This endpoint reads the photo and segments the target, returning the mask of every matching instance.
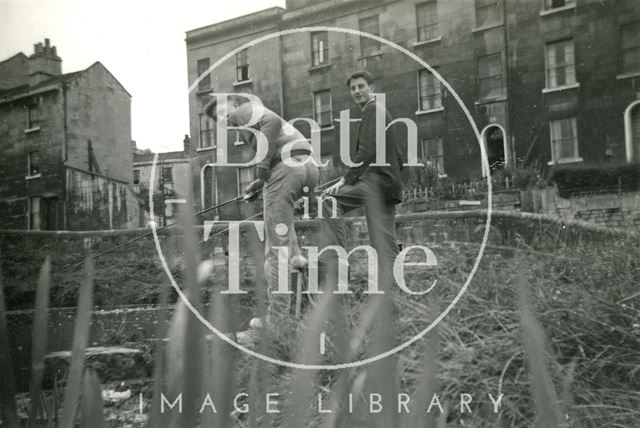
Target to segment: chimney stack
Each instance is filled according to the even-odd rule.
[[[57,56],[57,50],[55,46],[51,46],[50,41],[47,37],[43,45],[41,42],[34,44],[34,52],[29,58],[29,82],[30,86],[36,85],[52,77],[61,75],[61,58]]]
[[[185,154],[186,157],[191,157],[195,155],[195,152],[192,152],[192,148],[190,139],[189,135],[185,135],[183,141],[183,150]]]

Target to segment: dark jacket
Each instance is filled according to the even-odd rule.
[[[346,184],[354,184],[360,180],[379,180],[380,185],[386,201],[394,204],[402,202],[402,187],[400,173],[402,167],[404,155],[397,142],[392,127],[386,131],[385,162],[389,166],[377,166],[369,165],[376,162],[376,107],[384,109],[382,105],[376,104],[375,100],[370,100],[363,108],[361,121],[359,125],[357,135],[356,152],[353,163],[363,162],[361,166],[349,168],[344,177]],[[388,111],[384,110],[385,114],[385,129],[392,120]]]

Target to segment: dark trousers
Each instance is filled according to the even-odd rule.
[[[389,202],[384,193],[379,177],[373,174],[365,177],[353,185],[345,185],[339,189],[338,194],[334,195],[337,207],[337,218],[332,218],[333,210],[333,201],[326,195],[322,205],[322,214],[327,226],[322,239],[324,245],[339,245],[348,250],[347,230],[340,215],[358,208],[364,207],[368,233],[371,245],[376,251],[378,255],[378,270],[383,281],[388,283],[392,278],[393,263],[398,252],[395,230],[395,203]],[[380,283],[381,288],[387,284]]]

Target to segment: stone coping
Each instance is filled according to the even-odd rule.
[[[570,220],[544,214],[492,209],[492,220],[504,219],[521,220],[547,224],[556,224],[562,226],[568,226],[589,232],[616,235],[639,236],[640,232],[619,228],[609,227],[578,220]],[[31,231],[6,229],[0,231],[0,236],[42,236],[76,238],[82,238],[129,236],[141,235],[150,232],[149,228],[141,229],[102,230],[84,231]],[[487,217],[487,209],[480,209],[476,210],[442,211],[430,211],[400,214],[396,215],[396,223],[412,222],[421,220],[454,219],[483,219]],[[322,223],[322,219],[296,220],[296,225],[302,228],[308,228],[319,227]],[[181,227],[178,225],[158,231],[158,233],[164,235],[168,233],[179,233]],[[347,222],[363,222],[365,217],[344,217]],[[225,229],[223,220],[212,229],[216,231]],[[201,229],[205,226],[199,225],[194,229]]]

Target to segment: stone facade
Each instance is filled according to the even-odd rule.
[[[287,1],[287,9],[274,8],[187,32],[189,83],[193,84],[206,68],[198,69],[198,61],[212,65],[246,42],[273,32],[303,27],[326,26],[359,30],[367,22],[376,22],[379,36],[418,56],[436,69],[457,94],[475,122],[491,162],[511,166],[521,162],[547,164],[612,160],[622,162],[639,160],[640,144],[633,123],[640,122],[640,70],[635,62],[633,29],[640,28],[640,10],[634,2],[588,0],[555,2],[552,9],[543,1],[515,0],[493,3],[490,10],[470,0],[427,1],[401,0],[356,1],[352,0],[310,2],[305,0]],[[328,60],[314,66],[312,36],[307,32],[294,32],[247,47],[250,81],[238,83],[236,78],[237,58],[232,54],[212,72],[210,92],[244,91],[259,95],[267,106],[287,118],[314,118],[314,93],[329,91],[333,125],[322,128],[322,155],[338,164],[339,111],[350,108],[352,118],[358,118],[343,79],[353,70],[368,69],[376,78],[376,90],[386,94],[387,107],[395,118],[409,118],[417,124],[419,142],[433,146],[417,153],[443,168],[442,173],[465,180],[483,175],[476,132],[450,91],[443,88],[432,104],[420,105],[420,64],[403,53],[381,43],[378,50],[363,52],[363,43],[357,35],[330,31],[326,40]],[[211,183],[212,201],[220,201],[237,192],[237,175],[220,168]],[[208,98],[196,90],[190,93],[191,135],[202,132],[198,115]],[[417,11],[429,6],[436,17],[425,36],[418,31]],[[309,136],[309,125],[297,123],[304,135]],[[402,138],[406,126],[397,125]],[[213,154],[201,154],[212,162]],[[366,28],[375,33],[376,26]]]
[[[137,210],[129,194],[132,175],[130,95],[107,69],[98,61],[83,71],[61,74],[61,62],[55,48],[47,41],[37,44],[30,58],[21,53],[0,64],[0,79],[3,83],[0,92],[0,206],[3,213],[2,228],[72,230],[92,228],[103,229],[137,227],[139,223]],[[9,88],[7,82],[14,86]]]
[[[637,231],[640,227],[640,192],[626,192],[602,194],[589,194],[573,196],[567,199],[560,197],[556,188],[549,187],[544,189],[530,191],[532,199],[531,211],[548,214],[567,220],[585,221],[611,227],[622,227]]]
[[[168,152],[158,153],[153,176],[151,175],[154,162],[154,154],[148,151],[144,152],[134,150],[133,165],[133,185],[134,191],[143,202],[144,210],[144,225],[151,221],[149,195],[149,189],[153,193],[154,211],[154,221],[160,226],[177,222],[179,207],[189,195],[190,178],[193,174],[191,158],[190,138],[185,137],[183,151]]]

